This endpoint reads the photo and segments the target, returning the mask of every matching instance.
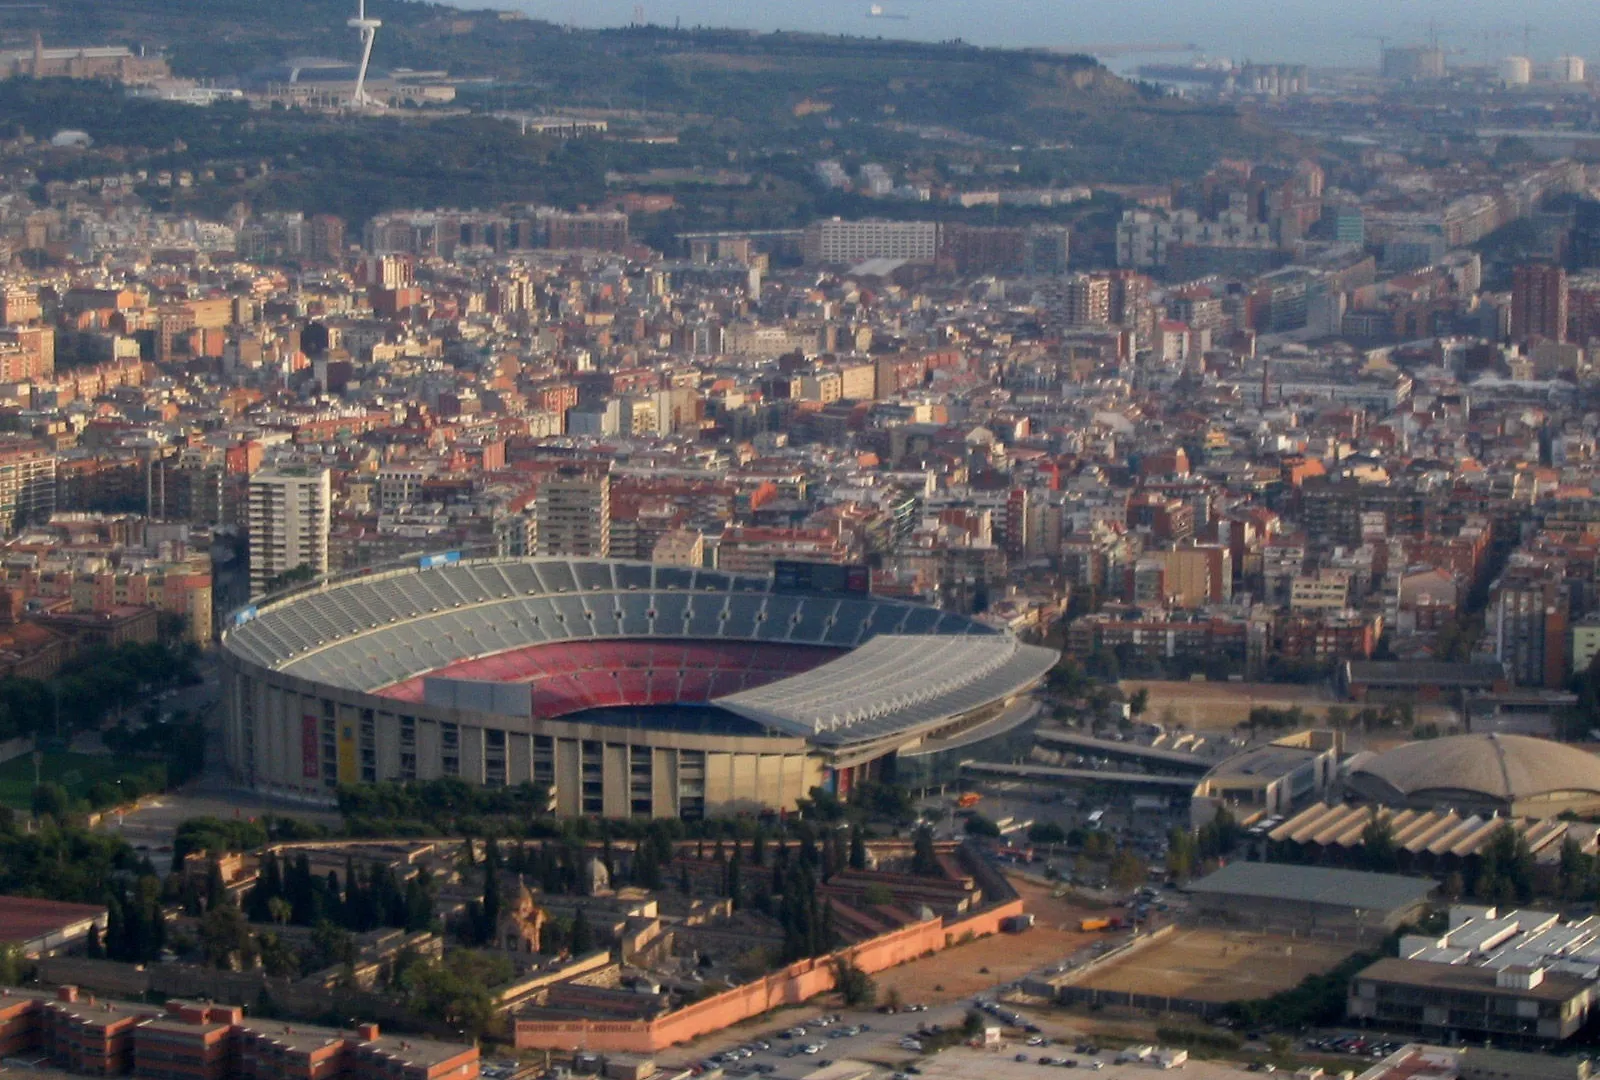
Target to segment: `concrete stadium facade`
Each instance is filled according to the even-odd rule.
[[[893,777],[896,754],[981,743],[988,729],[1004,737],[1056,656],[964,616],[886,598],[780,591],[770,578],[597,559],[459,559],[452,554],[309,588],[235,613],[221,639],[226,761],[235,780],[259,790],[314,802],[330,801],[340,784],[454,778],[480,785],[538,784],[551,790],[553,810],[564,815],[683,817],[790,809],[815,786],[846,795],[859,780]]]

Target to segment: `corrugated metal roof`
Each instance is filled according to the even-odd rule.
[[[1435,882],[1430,879],[1329,868],[1253,862],[1235,862],[1187,886],[1194,893],[1321,904],[1330,906],[1385,911],[1402,908],[1425,900],[1435,888]]]

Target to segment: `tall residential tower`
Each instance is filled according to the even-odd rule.
[[[331,494],[331,475],[326,468],[284,466],[262,469],[250,477],[247,514],[250,543],[250,590],[252,599],[271,591],[269,584],[284,573],[306,567],[316,576],[328,573]]]

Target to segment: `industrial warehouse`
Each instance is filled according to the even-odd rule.
[[[1381,936],[1415,920],[1427,904],[1436,884],[1430,879],[1328,868],[1252,862],[1234,862],[1187,886],[1194,904],[1193,917],[1202,923],[1246,929],[1356,938]]]
[[[962,615],[855,592],[709,570],[583,558],[461,559],[453,553],[305,590],[238,612],[222,638],[227,761],[236,779],[252,787],[298,798],[329,800],[340,783],[423,780],[451,776],[481,785],[545,785],[558,813],[697,818],[711,814],[790,809],[815,786],[846,795],[857,781],[896,776],[897,759],[936,758],[943,745],[969,755],[986,739],[1004,737],[1031,721],[1035,706],[1026,696],[1058,655]]]

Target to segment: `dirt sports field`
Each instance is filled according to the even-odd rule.
[[[1353,951],[1350,946],[1278,935],[1246,934],[1211,929],[1180,929],[1168,938],[1090,975],[1080,985],[1105,990],[1182,997],[1211,1002],[1222,1002],[1264,997],[1296,985],[1308,975],[1327,971]]]
[[[1096,913],[1053,898],[1050,891],[1015,877],[1011,879],[1037,924],[1023,934],[995,934],[876,974],[880,1001],[890,987],[897,989],[903,1001],[936,1004],[962,998],[992,987],[998,982],[1015,979],[1039,967],[1064,959],[1104,935],[1078,931],[1080,919]]]
[[[1143,718],[1161,723],[1180,724],[1193,731],[1227,731],[1245,722],[1251,709],[1259,705],[1282,710],[1297,706],[1318,720],[1329,707],[1339,706],[1354,714],[1361,705],[1338,701],[1324,685],[1129,680],[1122,680],[1120,687],[1127,696],[1143,688],[1149,692],[1149,703]],[[1416,720],[1446,725],[1454,722],[1454,711],[1445,706],[1423,705],[1416,709]]]

